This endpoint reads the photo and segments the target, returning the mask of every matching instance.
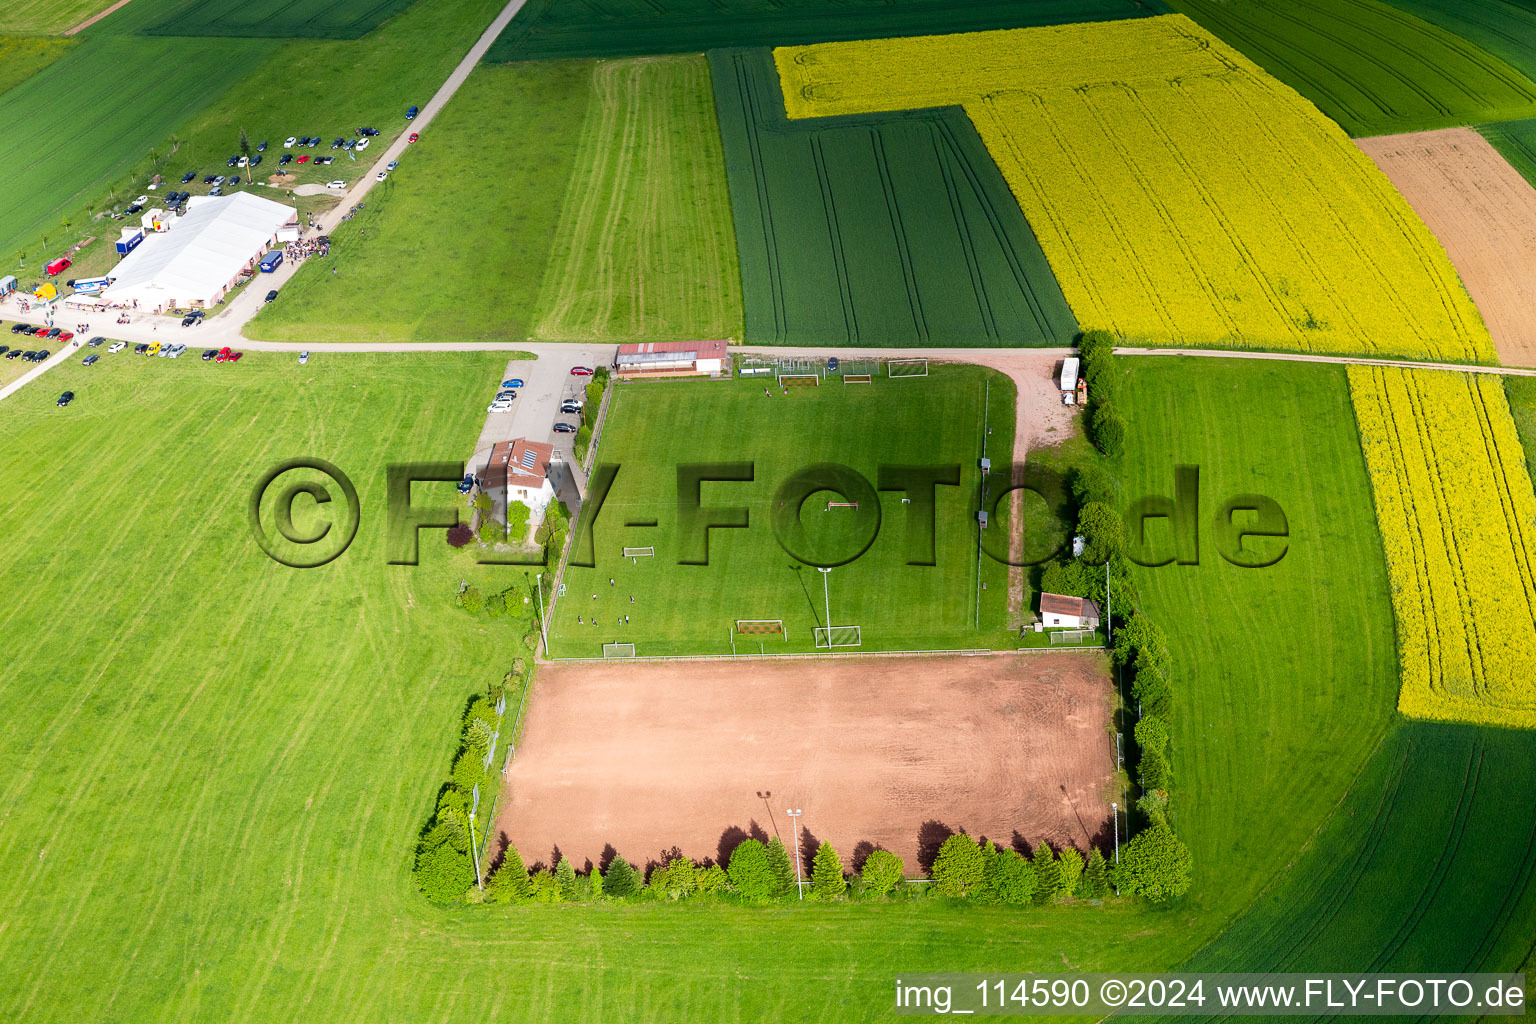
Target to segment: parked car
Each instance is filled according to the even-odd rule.
[[[238,362],[241,357],[242,357],[243,353],[239,351],[232,351],[226,361],[233,362]]]
[[[20,334],[26,329],[26,324],[18,323],[12,326],[11,331],[12,334]]]
[[[219,176],[213,175],[208,175],[203,178],[203,184],[207,184],[209,185],[214,184],[220,179]]]
[[[511,378],[502,382],[501,387],[514,389],[524,387],[526,382],[521,378]]]
[[[269,303],[275,300],[278,296],[278,290],[273,289],[266,294],[264,301]]]
[[[228,360],[231,354],[231,349],[226,346],[218,351],[215,356],[215,361],[220,362],[224,362]]]
[[[146,195],[141,195],[134,200],[134,202],[142,206],[148,204],[150,198]]]
[[[412,120],[417,115],[419,111],[417,106],[410,106],[406,114],[406,120]]]
[[[15,359],[21,357],[23,353],[20,349],[12,349],[4,354],[4,358],[9,359]]]
[[[126,343],[121,341],[113,343],[108,349],[109,354],[114,354],[122,350],[126,347]]]
[[[129,205],[124,212],[125,215],[133,215],[139,213],[143,210],[143,205],[136,203]]]
[[[242,168],[247,167],[250,163],[252,158],[241,155],[238,160],[238,167]]]
[[[339,179],[328,182],[325,187],[330,189],[343,190],[347,187],[345,181]]]
[[[365,137],[357,141],[354,148],[359,152],[365,150],[369,147],[371,140]]]
[[[169,357],[174,347],[171,343],[161,343],[154,347],[158,350],[151,352],[157,357],[162,358]]]
[[[194,325],[198,322],[199,318],[189,314],[181,319],[181,326],[184,328]]]
[[[221,186],[215,186],[209,190],[208,195],[212,197],[219,197],[223,195],[222,188]]]
[[[196,177],[196,171],[188,171],[181,179],[181,183],[184,184],[192,182]]]
[[[207,349],[202,352],[201,357],[202,361],[209,361],[213,360],[217,353],[217,350],[213,349]]]
[[[33,361],[40,363],[46,361],[49,357],[51,353],[50,350],[43,349],[45,350],[40,350],[33,354]]]
[[[282,167],[286,166],[293,161],[293,154],[289,153],[284,153],[279,159],[279,166]]]
[[[332,150],[341,149],[345,145],[346,140],[340,137],[336,137],[333,141],[330,147]]]
[[[99,354],[93,353],[89,355],[82,361],[82,365],[87,366],[93,366],[99,359]]]
[[[104,344],[106,339],[99,336],[90,338],[86,345],[89,347],[99,347]]]
[[[74,336],[73,332],[65,331],[58,334],[57,339],[62,342],[68,342],[73,340]],[[50,336],[53,334],[50,331]]]
[[[158,357],[161,351],[162,347],[161,343],[156,342],[149,345],[144,354],[149,357]]]
[[[258,166],[264,158],[259,154],[250,158],[249,166],[252,167]]]
[[[297,163],[301,165],[309,161],[310,158],[308,154],[304,154],[297,157]]]
[[[295,137],[288,137],[283,144],[285,149],[291,149],[298,143],[298,139]]]
[[[487,411],[493,413],[509,411],[512,407],[512,401],[508,399],[498,398],[489,405]]]
[[[322,140],[317,136],[311,136],[307,145],[311,148],[318,146]]]
[[[376,181],[382,181],[386,180],[388,176],[388,172],[382,170],[376,173]]]
[[[313,162],[319,165],[329,165],[334,164],[336,158],[332,156],[317,156]]]
[[[134,354],[145,354],[148,350],[149,346],[148,343],[141,343],[136,345],[133,351]]]
[[[2,355],[9,350],[9,346],[0,345],[0,355]]]
[[[310,355],[309,351],[305,350],[299,353],[299,365],[306,365],[309,359]]]
[[[575,434],[578,430],[577,425],[562,421],[554,423],[553,430],[557,433],[568,433]]]
[[[559,411],[563,414],[580,414],[583,406],[581,402],[574,400],[568,399],[562,402]]]
[[[46,331],[43,336],[48,339],[59,339],[64,332],[59,328],[55,327]]]
[[[268,142],[264,140],[259,143],[256,148],[258,153],[264,153],[268,147]]]
[[[583,366],[574,366],[569,370],[571,376],[592,376],[594,371],[591,367]]]
[[[64,391],[56,402],[56,407],[64,407],[68,405],[73,401],[75,396],[72,391]]]
[[[399,164],[399,160],[391,160],[387,165],[386,170],[392,171],[398,168]]]
[[[50,276],[56,276],[72,265],[72,260],[67,257],[60,257],[48,263],[45,267],[46,273]]]
[[[419,139],[419,134],[413,132],[408,136],[407,140],[408,144],[412,144],[416,143]]]
[[[458,486],[459,493],[464,494],[468,494],[473,488],[475,481],[474,475],[467,473],[461,481]]]
[[[228,167],[234,167],[239,166],[241,157],[237,154],[232,156],[227,160],[226,165]]]

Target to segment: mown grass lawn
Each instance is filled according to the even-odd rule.
[[[0,35],[0,96],[21,83],[62,56],[79,43],[79,39],[15,35]]]
[[[596,462],[620,467],[592,532],[595,568],[569,567],[551,630],[551,650],[558,657],[598,656],[604,642],[634,642],[638,654],[731,653],[731,629],[737,619],[782,619],[788,636],[738,637],[738,650],[813,651],[813,628],[825,625],[829,596],[833,625],[860,625],[864,650],[912,650],[1018,646],[1006,625],[1007,566],[977,551],[975,516],[990,381],[989,455],[1001,467],[1011,460],[1013,383],[1004,375],[974,367],[933,365],[929,377],[847,386],[834,376],[820,387],[792,387],[784,395],[771,379],[622,383],[614,395]],[[827,502],[859,499],[818,490],[800,508],[808,542],[834,562],[859,552],[861,539],[875,538],[863,555],[831,570],[825,589],[818,570],[790,556],[777,538],[778,490],[795,472],[824,462],[848,466],[876,487],[881,465],[949,465],[957,468],[959,485],[938,487],[931,565],[910,565],[909,508],[896,490],[879,494],[878,507],[827,510]],[[710,530],[706,564],[682,564],[705,556],[679,527],[679,468],[686,465],[753,462],[752,482],[702,484],[702,504],[748,508],[747,528]],[[655,557],[624,560],[623,547],[654,547]],[[625,525],[654,519],[655,528]]]

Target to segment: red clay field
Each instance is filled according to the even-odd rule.
[[[496,829],[530,862],[552,863],[556,848],[579,867],[616,852],[642,867],[676,848],[689,858],[722,860],[747,835],[792,837],[785,808],[800,808],[807,843],[830,840],[849,867],[874,845],[896,852],[914,875],[949,833],[961,830],[1006,844],[1070,843],[1085,851],[1091,840],[1108,838],[1114,750],[1109,728],[1112,690],[1104,660],[1095,654],[952,658],[846,658],[768,662],[612,663],[543,666],[531,693],[524,737],[504,791]]]

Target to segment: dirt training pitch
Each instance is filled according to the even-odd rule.
[[[689,858],[722,860],[746,835],[792,837],[785,808],[802,808],[806,844],[829,840],[850,867],[875,844],[899,855],[914,875],[952,830],[999,842],[1087,846],[1109,838],[1113,743],[1108,726],[1112,693],[1104,662],[1094,654],[1019,657],[835,659],[793,661],[553,665],[542,667],[529,706],[525,738],[510,772],[495,828],[530,862],[551,863],[556,848],[580,867],[615,851],[642,867],[676,847]]]

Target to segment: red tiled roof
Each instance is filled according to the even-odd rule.
[[[691,352],[695,353],[697,359],[715,359],[724,358],[727,347],[726,339],[712,340],[655,342],[631,343],[620,345],[618,351],[620,355]]]
[[[1083,598],[1049,593],[1042,593],[1040,597],[1040,614],[1052,614],[1067,615],[1083,618],[1099,618],[1099,610],[1094,603]]]
[[[494,446],[484,474],[487,487],[493,488],[505,485],[509,487],[540,488],[546,480],[553,449],[549,444],[529,441],[523,437],[511,441],[498,443]]]

